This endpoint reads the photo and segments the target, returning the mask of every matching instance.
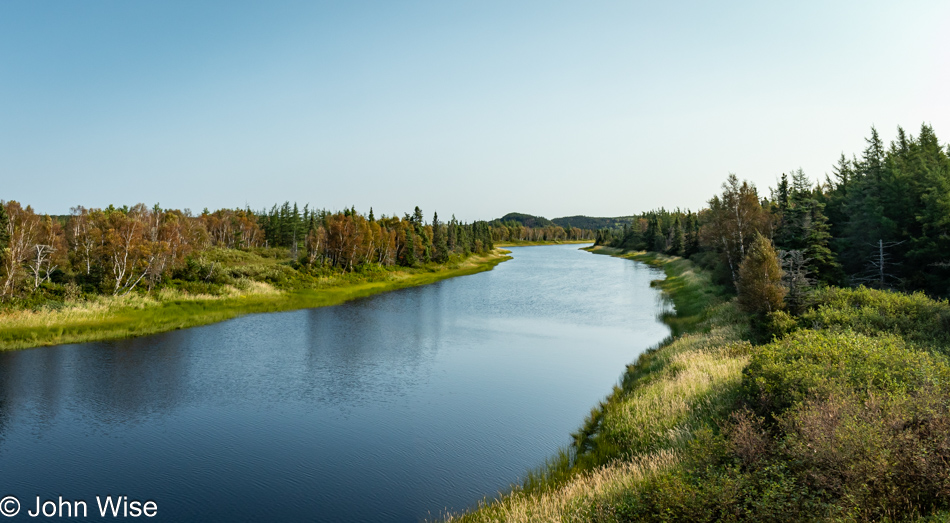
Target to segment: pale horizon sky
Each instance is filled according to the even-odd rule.
[[[824,178],[841,153],[859,155],[873,124],[889,143],[899,125],[916,136],[922,122],[932,125],[942,143],[950,141],[950,2],[521,2],[91,2],[0,2],[0,199],[21,201],[44,213],[65,214],[73,206],[101,207],[141,202],[171,208],[267,207],[287,200],[331,210],[347,207],[399,215],[415,207],[468,221],[521,212],[549,217],[628,215],[659,207],[702,207],[730,172],[755,183],[764,194],[780,174],[801,167],[813,179]]]

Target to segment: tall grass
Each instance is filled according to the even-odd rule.
[[[661,255],[596,248],[592,251],[631,258],[664,268],[667,278],[658,284],[675,304],[675,313],[664,319],[676,327],[676,334],[629,366],[620,385],[592,412],[574,438],[574,444],[499,499],[485,500],[469,513],[449,517],[453,521],[867,521],[947,521],[950,517],[950,340],[950,304],[922,296],[864,289],[824,289],[815,294],[811,307],[793,320],[794,326],[770,342],[754,347],[749,322],[723,289],[717,289],[687,261]]]
[[[485,271],[510,258],[500,250],[488,255],[471,257],[448,265],[385,271],[370,276],[357,274],[339,274],[315,279],[305,284],[281,281],[282,290],[275,284],[252,280],[244,276],[230,280],[234,284],[217,286],[215,294],[195,294],[172,288],[148,295],[132,294],[121,297],[98,297],[92,300],[66,302],[62,307],[0,312],[0,350],[16,349],[48,345],[117,339],[151,334],[213,323],[250,313],[273,312],[333,305],[387,291],[428,284],[445,279]],[[244,267],[252,267],[255,271],[266,264],[250,263],[256,260],[244,260]]]
[[[618,497],[661,474],[681,467],[683,457],[697,433],[712,430],[735,402],[742,379],[742,370],[748,363],[751,347],[744,339],[749,332],[744,317],[728,300],[723,290],[711,285],[708,277],[687,260],[648,253],[623,254],[618,250],[598,247],[590,249],[595,253],[617,255],[663,268],[667,278],[655,283],[673,303],[675,311],[662,318],[675,332],[669,339],[645,353],[627,368],[621,382],[607,398],[592,410],[582,426],[573,436],[574,442],[569,449],[564,449],[543,467],[529,473],[521,483],[496,499],[485,499],[473,511],[448,516],[448,521],[471,522],[515,521],[609,521],[618,519],[613,507]]]

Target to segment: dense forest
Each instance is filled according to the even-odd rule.
[[[138,205],[100,209],[74,207],[68,216],[41,215],[15,201],[0,204],[0,295],[5,302],[34,302],[93,294],[122,295],[137,290],[149,291],[175,280],[207,279],[214,266],[199,269],[198,259],[211,248],[253,251],[271,257],[286,258],[286,265],[311,275],[356,270],[369,266],[386,267],[443,263],[452,258],[493,250],[492,228],[485,222],[461,223],[453,218],[442,222],[436,212],[427,224],[418,206],[411,215],[375,217],[372,208],[366,216],[351,208],[340,212],[302,208],[288,202],[265,211],[223,209],[194,216],[188,211]]]
[[[924,124],[916,138],[899,128],[896,140],[886,147],[874,128],[860,157],[841,156],[831,175],[816,184],[800,169],[783,175],[768,195],[759,194],[756,187],[730,174],[721,193],[709,200],[709,207],[696,212],[662,209],[641,214],[625,227],[599,230],[596,243],[628,249],[647,250],[687,257],[715,271],[719,282],[737,285],[741,263],[758,235],[768,238],[777,251],[788,287],[794,295],[802,285],[856,285],[909,291],[920,290],[932,296],[950,296],[950,147],[942,146],[932,128]]]

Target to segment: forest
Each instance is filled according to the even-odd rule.
[[[188,270],[196,257],[211,248],[254,250],[280,249],[294,268],[307,272],[350,271],[365,265],[394,266],[447,261],[450,255],[484,252],[494,247],[486,222],[463,224],[453,220],[443,224],[435,213],[432,223],[425,223],[420,209],[403,217],[374,217],[372,209],[366,217],[350,209],[339,212],[300,210],[296,204],[275,205],[269,212],[224,209],[193,216],[187,211],[137,205],[130,207],[95,209],[76,206],[67,217],[42,216],[12,200],[4,203],[0,212],[3,254],[1,297],[8,299],[38,294],[53,295],[71,293],[124,295],[140,287],[151,290],[171,280],[195,278]]]
[[[597,244],[634,250],[647,250],[686,257],[715,272],[716,282],[737,286],[740,265],[758,235],[766,237],[778,252],[787,287],[796,296],[803,286],[828,285],[854,286],[862,284],[874,288],[924,292],[933,297],[948,297],[950,288],[950,149],[941,145],[932,128],[923,124],[916,138],[898,127],[896,139],[886,147],[873,127],[864,152],[849,159],[843,153],[832,173],[816,183],[800,169],[783,174],[774,188],[761,195],[755,186],[730,174],[721,193],[709,200],[709,206],[696,212],[664,209],[643,213],[622,228],[602,229],[597,232]]]

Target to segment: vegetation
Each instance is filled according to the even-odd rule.
[[[448,517],[454,521],[950,521],[950,310],[944,241],[950,236],[943,202],[950,201],[950,163],[927,125],[916,140],[901,133],[886,153],[873,129],[863,159],[839,162],[835,180],[812,188],[801,171],[783,177],[769,199],[761,199],[754,186],[731,175],[709,207],[696,213],[662,210],[644,214],[624,230],[600,230],[594,250],[663,266],[668,278],[658,284],[672,299],[676,312],[665,317],[674,335],[630,365],[614,391],[592,411],[568,447],[504,496],[485,501],[471,513]],[[876,258],[868,265],[860,253],[876,244]]]
[[[594,240],[594,231],[590,229],[583,229],[569,225],[563,226],[545,218],[519,213],[509,213],[502,218],[491,222],[491,228],[494,241],[516,245],[520,242],[543,242],[534,244],[543,244],[549,242],[577,241],[581,240],[590,241]]]
[[[332,305],[386,291],[431,283],[444,279],[488,270],[508,258],[502,250],[453,260],[443,265],[433,264],[411,268],[372,269],[314,277],[292,269],[278,258],[267,258],[255,253],[218,249],[208,252],[202,270],[216,263],[219,268],[214,282],[175,281],[158,291],[120,296],[99,296],[92,298],[69,299],[34,309],[22,309],[5,312],[0,330],[0,350],[131,337],[213,323],[249,313],[269,312]]]
[[[628,227],[603,229],[597,232],[596,244],[631,250],[648,250],[688,257],[713,272],[716,282],[737,284],[739,267],[757,233],[772,241],[780,259],[795,310],[805,306],[800,297],[801,285],[828,284],[923,292],[933,297],[950,297],[950,145],[941,145],[930,125],[922,125],[917,138],[898,128],[897,139],[886,148],[874,128],[860,157],[846,158],[843,154],[823,183],[813,184],[801,169],[783,175],[768,197],[761,196],[753,185],[731,174],[723,185],[723,192],[709,200],[709,207],[697,212],[661,209],[639,214]]]
[[[555,224],[566,228],[577,227],[582,229],[597,230],[607,228],[621,228],[626,224],[632,223],[634,216],[612,217],[591,217],[578,215],[558,218],[552,220]]]
[[[593,239],[593,231],[605,228],[620,228],[634,220],[634,216],[605,218],[578,215],[551,219],[520,213],[510,213],[491,223],[495,225],[516,223],[526,227],[536,228],[553,227],[560,227],[568,231],[577,228],[582,230],[585,235],[591,235],[587,239]]]
[[[133,336],[208,323],[246,313],[325,305],[369,294],[487,269],[504,259],[494,248],[491,227],[486,223],[441,222],[436,213],[427,225],[418,206],[412,216],[376,218],[371,210],[366,217],[351,209],[342,212],[312,211],[286,203],[267,212],[228,209],[192,216],[189,212],[137,205],[132,207],[98,209],[74,208],[68,217],[42,216],[12,200],[0,204],[0,349]]]

